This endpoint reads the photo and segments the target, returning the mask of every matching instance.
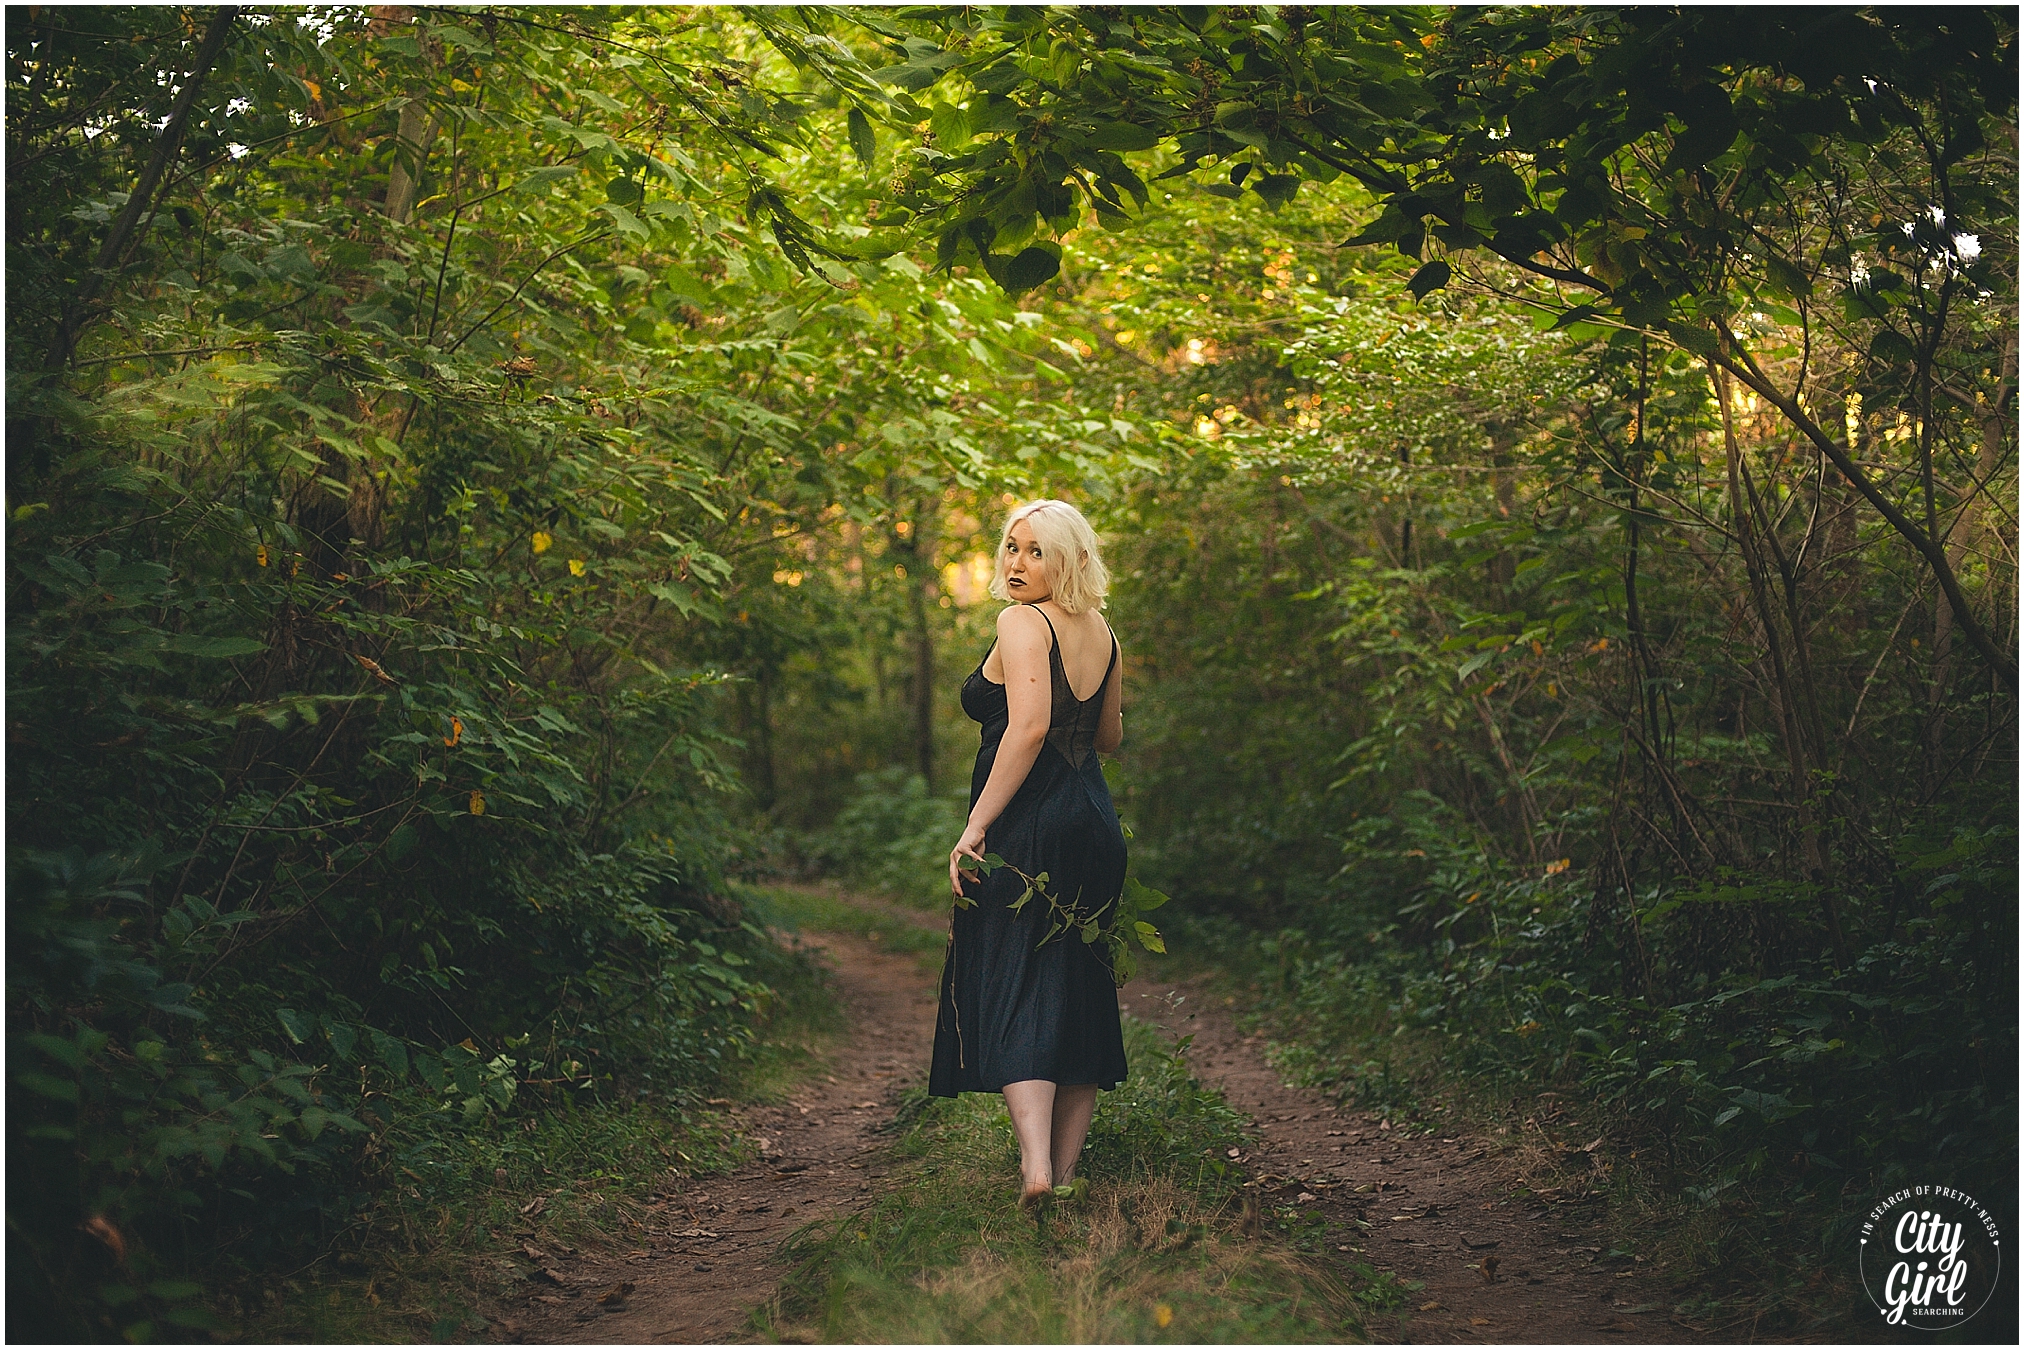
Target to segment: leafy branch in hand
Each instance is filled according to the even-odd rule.
[[[1008,907],[1016,915],[1037,897],[1047,902],[1050,925],[1035,950],[1071,931],[1079,932],[1083,944],[1104,943],[1110,955],[1105,963],[1119,987],[1127,983],[1136,971],[1136,955],[1131,948],[1133,940],[1146,951],[1166,954],[1165,940],[1157,927],[1140,917],[1168,903],[1170,897],[1127,875],[1120,894],[1086,915],[1048,890],[1049,874],[1044,871],[1032,876],[995,854],[986,854],[978,866],[986,876],[1003,867],[1025,882],[1024,892]],[[970,908],[977,902],[967,897],[957,897],[957,908]]]

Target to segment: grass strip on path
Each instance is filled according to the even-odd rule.
[[[794,1265],[774,1303],[754,1316],[757,1331],[774,1339],[832,1342],[1308,1342],[1359,1339],[1359,1292],[1285,1243],[1268,1238],[1255,1207],[1247,1213],[1228,1151],[1242,1147],[1247,1120],[1188,1073],[1185,1050],[1150,1025],[1126,1020],[1131,1075],[1117,1091],[1102,1094],[1081,1170],[1093,1183],[1087,1201],[1059,1205],[1037,1223],[1014,1206],[1017,1151],[1001,1097],[975,1093],[951,1100],[910,1092],[896,1120],[892,1186],[864,1210],[805,1228],[785,1248]]]
[[[842,933],[860,937],[892,952],[910,952],[934,957],[936,970],[947,940],[947,913],[916,913],[821,886],[805,885],[742,886],[738,893],[751,917],[792,938],[824,933]]]

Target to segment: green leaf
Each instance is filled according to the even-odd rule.
[[[622,233],[642,241],[650,239],[650,231],[638,217],[624,206],[615,202],[607,202],[597,209],[610,218]]]
[[[699,612],[700,608],[693,593],[687,586],[674,582],[653,583],[646,588],[649,595],[671,604],[686,618]]]
[[[1158,143],[1160,135],[1151,129],[1125,122],[1101,123],[1083,138],[1085,143],[1094,148],[1129,152],[1149,149]]]
[[[1765,260],[1767,276],[1771,283],[1785,296],[1810,296],[1813,289],[1811,281],[1800,269],[1784,259],[1775,255],[1768,255]]]
[[[405,1078],[409,1067],[409,1059],[406,1045],[398,1039],[376,1029],[369,1032],[373,1044],[374,1052],[380,1063],[398,1078]]]
[[[326,1021],[325,1032],[336,1058],[348,1062],[353,1058],[353,1052],[358,1042],[358,1033],[356,1029],[342,1022]]]
[[[23,1038],[26,1042],[68,1067],[74,1069],[82,1067],[84,1060],[83,1050],[76,1042],[69,1039],[41,1034],[31,1034]]]
[[[1737,119],[1726,90],[1716,81],[1703,81],[1685,93],[1682,113],[1688,128],[1677,136],[1665,167],[1665,172],[1697,168],[1725,152],[1734,141],[1739,131]]]
[[[73,1081],[33,1071],[17,1073],[15,1082],[40,1096],[63,1102],[76,1103],[79,1099],[79,1086]]]
[[[1416,299],[1423,299],[1433,291],[1447,285],[1452,275],[1451,265],[1444,260],[1437,259],[1420,266],[1408,281],[1408,289]]]
[[[1297,175],[1265,174],[1252,184],[1252,190],[1257,192],[1271,210],[1276,211],[1291,201],[1297,193],[1301,180]]]
[[[622,207],[634,207],[643,199],[644,193],[639,183],[629,177],[622,176],[606,181],[605,192],[608,201]]]
[[[1060,271],[1061,253],[1059,245],[1048,243],[1031,245],[1023,250],[1005,266],[1001,283],[1008,293],[1016,294],[1030,290],[1052,279]]]
[[[285,1032],[294,1044],[302,1046],[314,1032],[314,1023],[312,1019],[293,1009],[283,1008],[276,1010],[276,1017]]]
[[[968,142],[970,138],[969,118],[965,111],[950,104],[937,101],[933,107],[930,120],[930,128],[936,145],[946,151],[953,152]]]
[[[1667,321],[1664,325],[1665,332],[1682,348],[1696,355],[1706,357],[1714,355],[1718,349],[1717,337],[1710,330],[1697,326],[1675,321]]]
[[[1377,218],[1358,233],[1343,241],[1341,247],[1357,247],[1393,243],[1405,235],[1408,231],[1418,228],[1415,221],[1394,205],[1387,205]]]
[[[870,121],[858,107],[852,105],[847,114],[847,132],[850,146],[862,166],[869,171],[874,166],[876,151],[876,137]]]
[[[1909,365],[1917,359],[1916,349],[1905,337],[1893,330],[1887,328],[1879,331],[1871,340],[1868,349],[1869,358],[1884,365],[1895,366]]]
[[[517,186],[522,188],[543,187],[559,181],[577,176],[581,166],[574,164],[562,164],[542,167],[534,170],[519,180]]]
[[[208,637],[197,635],[184,634],[167,637],[162,643],[160,649],[165,652],[214,659],[220,659],[251,655],[267,650],[265,644],[248,638],[236,637]]]
[[[1167,894],[1145,885],[1133,877],[1127,877],[1124,884],[1124,894],[1127,906],[1140,913],[1148,913],[1168,903],[1170,898]]]

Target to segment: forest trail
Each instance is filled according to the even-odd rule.
[[[1255,1121],[1263,1140],[1240,1161],[1265,1210],[1293,1205],[1325,1215],[1342,1261],[1358,1260],[1421,1286],[1394,1318],[1376,1311],[1365,1324],[1372,1340],[1401,1342],[1590,1344],[1704,1341],[1715,1336],[1671,1316],[1675,1296],[1635,1257],[1610,1257],[1600,1229],[1600,1205],[1523,1176],[1512,1151],[1462,1131],[1422,1137],[1384,1127],[1379,1116],[1336,1106],[1316,1090],[1288,1086],[1266,1061],[1264,1038],[1239,1034],[1229,999],[1208,998],[1190,984],[1143,980],[1122,991],[1125,1011],[1176,1036],[1195,1035],[1188,1059],[1194,1073]],[[1600,1170],[1608,1159],[1576,1140],[1561,1148]],[[1535,1121],[1551,1114],[1550,1103],[1542,1105]]]
[[[652,1204],[642,1245],[575,1252],[545,1251],[535,1264],[553,1272],[537,1278],[524,1313],[510,1311],[494,1321],[506,1338],[538,1343],[715,1343],[754,1340],[749,1313],[771,1296],[784,1270],[776,1255],[781,1242],[806,1223],[860,1207],[884,1183],[886,1138],[877,1131],[892,1118],[900,1092],[924,1072],[931,1048],[935,1010],[934,987],[919,958],[846,933],[808,934],[806,941],[825,952],[835,995],[844,1007],[844,1032],[830,1048],[824,1068],[795,1085],[779,1105],[740,1104],[732,1113],[740,1132],[760,1145],[760,1156],[725,1177],[684,1179]],[[539,1234],[527,1242],[541,1252]]]
[[[1373,1312],[1365,1329],[1374,1341],[1629,1343],[1710,1340],[1707,1330],[1674,1320],[1663,1284],[1632,1258],[1610,1257],[1598,1231],[1599,1209],[1571,1195],[1555,1204],[1511,1195],[1525,1183],[1512,1163],[1520,1154],[1467,1134],[1419,1137],[1383,1128],[1378,1117],[1334,1106],[1317,1091],[1287,1086],[1265,1060],[1263,1038],[1239,1034],[1231,1005],[1183,982],[1139,980],[1122,994],[1127,1013],[1194,1040],[1188,1059],[1195,1073],[1256,1122],[1263,1141],[1238,1160],[1266,1211],[1295,1205],[1327,1218],[1336,1260],[1363,1263],[1421,1286],[1395,1314]],[[733,1114],[742,1133],[760,1142],[761,1156],[726,1177],[689,1179],[652,1202],[643,1245],[597,1251],[545,1246],[538,1229],[521,1252],[538,1270],[523,1310],[499,1310],[493,1323],[506,1339],[548,1343],[724,1342],[755,1339],[749,1314],[770,1297],[782,1275],[778,1245],[804,1223],[861,1207],[886,1181],[884,1125],[903,1091],[926,1071],[935,1009],[930,963],[849,934],[824,933],[808,938],[825,953],[846,1026],[822,1070],[801,1081],[779,1105],[739,1105]],[[893,921],[932,929],[928,916],[846,894],[837,897]]]

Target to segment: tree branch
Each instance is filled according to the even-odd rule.
[[[237,7],[220,6],[196,53],[153,152],[124,207],[60,319],[44,364],[45,371],[55,371],[69,363],[87,310],[106,279],[140,238],[139,226],[168,167],[178,155],[199,92],[236,21]]]
[[[1769,379],[1753,360],[1718,324],[1715,329],[1718,350],[1710,359],[1773,406],[1828,458],[1842,475],[1927,562],[1954,613],[1956,623],[1997,675],[2014,692],[2018,686],[2018,667],[2011,655],[2001,650],[1973,614],[1942,546],[1905,515],[1862,471],[1850,455],[1791,398]]]

